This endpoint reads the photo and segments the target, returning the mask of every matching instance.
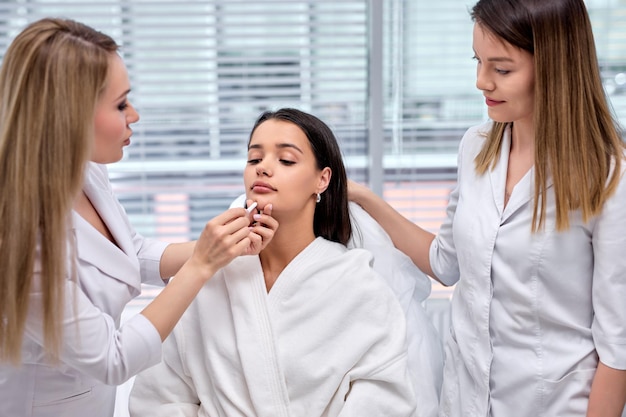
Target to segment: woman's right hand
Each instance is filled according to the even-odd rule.
[[[236,257],[245,253],[251,244],[249,224],[250,220],[247,211],[243,208],[231,208],[206,223],[204,228],[195,244],[191,257],[185,262],[172,279],[146,308],[141,312],[155,327],[163,341],[168,336],[180,318],[206,282],[210,280],[219,269],[225,266]]]
[[[188,262],[199,270],[203,279],[208,280],[221,268],[227,265],[236,257],[246,253],[251,244],[248,212],[242,208],[231,208],[207,222],[197,241],[192,255]]]

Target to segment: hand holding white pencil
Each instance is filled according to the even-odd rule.
[[[261,250],[264,249],[271,240],[278,227],[278,223],[276,219],[271,216],[272,208],[272,204],[266,204],[261,211],[255,210],[259,204],[255,201],[246,206],[246,210],[248,214],[253,213],[252,217],[252,221],[249,227],[251,232],[249,236],[251,241],[251,244],[245,254],[254,255],[259,254]]]

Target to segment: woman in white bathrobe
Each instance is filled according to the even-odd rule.
[[[534,417],[539,416],[620,416],[626,399],[626,187],[623,143],[607,104],[600,77],[591,26],[583,0],[480,0],[471,11],[474,21],[473,46],[477,67],[477,86],[484,94],[491,121],[469,129],[460,142],[457,186],[449,198],[447,218],[436,237],[413,224],[364,187],[351,183],[351,198],[378,220],[399,247],[425,272],[447,285],[456,284],[452,302],[450,333],[447,338],[440,416]]]
[[[264,213],[264,225],[250,231],[248,214],[242,208],[229,210],[208,223],[198,242],[171,245],[142,238],[133,229],[112,191],[104,164],[118,161],[130,142],[131,126],[139,117],[127,98],[129,84],[126,69],[111,38],[77,22],[60,19],[44,19],[33,23],[17,36],[4,56],[0,78],[0,170],[0,271],[0,417],[46,417],[112,417],[114,408],[116,386],[161,359],[161,341],[167,336],[204,282],[235,256],[246,251],[258,251],[271,238],[276,222]],[[139,293],[141,282],[160,283],[175,274],[175,278],[144,311],[120,327],[120,316],[125,305]]]
[[[272,214],[280,224],[271,242],[257,257],[240,257],[221,270],[206,284],[165,343],[163,362],[143,372],[136,378],[130,398],[131,416],[327,417],[340,416],[416,416],[416,399],[408,371],[405,318],[401,306],[387,284],[370,266],[371,254],[361,249],[349,249],[345,246],[351,235],[345,172],[338,145],[330,129],[316,117],[294,109],[263,113],[254,126],[249,143],[248,160],[244,173],[244,182],[249,204],[256,203],[256,210],[272,205]]]

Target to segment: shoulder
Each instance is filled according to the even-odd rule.
[[[313,270],[321,276],[331,277],[335,289],[342,288],[353,296],[358,293],[364,296],[376,294],[377,298],[395,298],[391,289],[383,277],[373,268],[374,256],[370,251],[362,248],[353,248],[349,249],[340,244],[322,239],[318,239],[317,244],[325,249],[310,259]]]
[[[477,155],[480,150],[483,146],[493,125],[493,121],[488,121],[481,124],[470,127],[462,137],[460,145],[460,153],[465,154],[472,154],[473,156]]]
[[[321,267],[326,268],[334,266],[350,269],[370,269],[373,261],[373,256],[369,251],[359,248],[349,249],[345,246],[339,243],[329,241],[323,238],[317,238],[309,249],[311,249],[309,259]]]
[[[332,277],[332,281],[343,281],[357,279],[354,277],[373,273],[372,265],[373,261],[373,257],[370,252],[362,249],[349,249],[344,245],[319,237],[313,242],[292,261],[290,268],[295,271],[300,271],[305,274],[311,276]]]

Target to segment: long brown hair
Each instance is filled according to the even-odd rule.
[[[62,338],[61,319],[65,299],[64,286],[73,266],[68,248],[71,208],[75,197],[82,187],[83,173],[92,147],[94,111],[97,99],[105,84],[111,54],[117,52],[117,45],[111,38],[75,21],[46,18],[30,24],[14,40],[5,54],[0,72],[0,201],[0,328],[0,361],[19,362],[30,293],[36,284],[42,296],[44,346],[52,358],[57,358]],[[34,282],[35,271],[41,278]]]
[[[556,207],[556,230],[568,230],[570,210],[580,210],[584,221],[600,212],[604,203],[616,189],[620,177],[624,147],[617,124],[612,115],[602,85],[591,24],[583,0],[480,0],[471,11],[473,20],[484,29],[512,45],[529,52],[534,56],[535,82],[534,122],[535,126],[535,176],[532,230],[537,231],[545,224],[548,176],[552,176]],[[484,146],[475,161],[477,172],[484,173],[497,163],[506,124],[495,122]]]

